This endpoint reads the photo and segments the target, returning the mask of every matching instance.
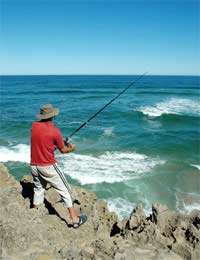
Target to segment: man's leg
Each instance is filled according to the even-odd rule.
[[[53,165],[43,167],[41,166],[36,166],[39,171],[41,178],[52,186],[60,195],[63,200],[65,205],[68,209],[71,218],[73,222],[73,227],[76,228],[83,224],[87,221],[87,216],[85,215],[81,215],[78,217],[74,209],[73,204],[72,192],[70,186],[67,181],[64,175],[61,171],[57,164],[53,164]]]
[[[70,186],[67,181],[64,175],[61,171],[57,164],[52,164],[54,165],[42,167],[44,166],[39,166],[38,168],[43,179],[51,185],[60,195],[63,201],[65,206],[67,207],[71,218],[73,222],[77,222],[79,219],[74,209],[73,204],[72,192]]]
[[[74,223],[78,222],[79,218],[78,218],[73,206],[72,207],[68,207],[68,210],[71,218],[73,222]]]
[[[59,165],[55,164],[53,166],[55,171],[56,171],[58,178],[57,183],[54,188],[56,189],[56,190],[60,195],[63,200],[65,205],[68,209],[70,216],[73,222],[78,222],[79,219],[77,215],[73,206],[73,200],[72,191],[70,186],[61,170],[58,166]]]
[[[34,194],[33,203],[32,207],[35,208],[39,208],[37,207],[41,204],[43,204],[44,200],[45,187],[46,183],[44,179],[43,181],[40,176],[38,171],[37,166],[31,166],[31,172],[33,177],[34,187]]]

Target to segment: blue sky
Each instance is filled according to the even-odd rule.
[[[33,0],[22,1],[18,0],[0,0],[1,18],[0,73],[4,74],[141,74],[147,70],[150,74],[179,75],[198,75],[200,66],[199,61],[198,39],[199,25],[198,16],[200,12],[198,2],[190,0],[186,1],[181,0],[167,1],[136,0],[122,1],[107,0],[103,1]]]

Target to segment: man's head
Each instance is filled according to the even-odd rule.
[[[54,107],[50,104],[46,104],[40,107],[40,114],[37,114],[36,117],[42,120],[44,120],[52,118],[57,115],[59,114],[59,109],[55,108],[52,108]]]

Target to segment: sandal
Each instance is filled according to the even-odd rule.
[[[85,215],[80,215],[82,216],[78,216],[79,220],[78,222],[74,222],[73,224],[73,228],[76,228],[74,229],[78,228],[87,221],[87,216]]]

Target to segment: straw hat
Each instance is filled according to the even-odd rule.
[[[53,108],[53,106],[51,104],[47,104],[40,107],[40,114],[37,114],[36,117],[40,119],[46,119],[50,118],[59,114],[59,109],[55,108]]]

